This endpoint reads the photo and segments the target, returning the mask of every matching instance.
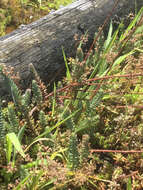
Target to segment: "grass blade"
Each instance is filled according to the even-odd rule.
[[[66,121],[71,118],[77,113],[81,110],[79,108],[78,110],[74,112],[66,118],[63,120],[57,123],[56,125],[51,128],[47,130],[43,133],[37,137],[36,137],[35,141],[36,140],[48,134],[55,129],[60,126]]]
[[[52,106],[52,118],[54,115],[55,110],[56,98],[56,84],[54,82],[54,94]]]
[[[66,76],[68,80],[71,80],[71,76],[70,72],[67,61],[65,53],[63,48],[62,46],[62,51],[63,55],[66,68]]]
[[[17,185],[18,186],[13,189],[14,190],[21,190],[22,186],[24,185],[26,181],[28,181],[32,174],[31,174],[27,176]]]
[[[110,24],[110,25],[107,39],[104,44],[104,47],[106,50],[112,38],[113,27],[112,22],[112,20]]]
[[[119,41],[121,41],[125,39],[129,32],[135,25],[139,19],[141,15],[143,12],[143,6],[138,13],[129,25],[127,29],[125,30],[124,34],[122,34]]]

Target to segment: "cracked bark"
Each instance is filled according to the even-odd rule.
[[[74,35],[77,34],[80,36],[87,30],[89,35],[89,41],[86,48],[88,48],[93,40],[94,34],[103,23],[105,19],[111,10],[116,0],[98,0],[94,1],[88,0],[80,0],[73,3],[72,4],[50,14],[30,24],[16,30],[9,34],[5,36],[0,38],[0,62],[8,66],[13,66],[15,71],[18,71],[22,79],[23,88],[29,84],[31,77],[28,65],[32,63],[43,80],[47,83],[52,79],[56,79],[63,74],[64,68],[64,64],[61,47],[63,46],[67,57],[75,55],[76,49],[76,42],[74,39]],[[119,17],[124,17],[135,10],[135,0],[120,0],[118,6],[114,12],[112,18],[115,18],[115,15]],[[0,94],[5,93],[4,85],[1,79],[0,82]],[[137,0],[137,10],[139,10],[143,4],[143,0]]]

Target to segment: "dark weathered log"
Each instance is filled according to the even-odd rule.
[[[11,33],[5,36],[0,38],[0,63],[3,63],[7,66],[11,66],[15,68],[15,70],[19,72],[23,80],[24,85],[28,84],[29,79],[29,63],[33,63],[36,69],[44,81],[48,81],[53,78],[58,71],[62,72],[64,63],[61,48],[63,46],[67,56],[73,56],[76,50],[75,45],[74,35],[77,34],[80,36],[82,35],[84,31],[88,30],[89,38],[89,43],[92,40],[95,32],[103,23],[105,19],[111,10],[116,0],[79,0],[72,4],[50,14],[44,17],[37,21],[18,29]],[[118,6],[114,12],[113,11],[113,16],[118,15],[119,17],[123,17],[131,11],[135,11],[135,0],[120,0]],[[137,0],[137,10],[139,10],[143,4],[143,0]]]

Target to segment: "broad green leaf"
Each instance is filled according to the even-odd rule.
[[[11,160],[11,155],[13,150],[12,147],[12,143],[6,134],[6,154],[7,162],[9,163]]]
[[[132,186],[131,177],[129,177],[127,184],[127,190],[132,190]]]
[[[13,144],[14,148],[20,153],[22,157],[25,157],[25,155],[22,148],[18,138],[15,133],[8,133],[6,136],[8,142]]]

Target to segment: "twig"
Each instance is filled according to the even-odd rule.
[[[98,149],[93,149],[92,148],[91,153],[102,153],[100,152],[109,153],[121,153],[126,154],[139,153],[143,153],[143,150],[132,150],[128,151],[120,150],[106,150],[100,149],[102,150]]]
[[[110,79],[114,78],[118,77],[116,78],[129,77],[136,77],[143,76],[143,74],[141,73],[135,73],[137,74],[132,74],[118,75],[106,76],[102,77],[98,77],[86,80],[86,81],[90,82],[91,81],[95,81],[100,80],[108,79],[112,78]]]

